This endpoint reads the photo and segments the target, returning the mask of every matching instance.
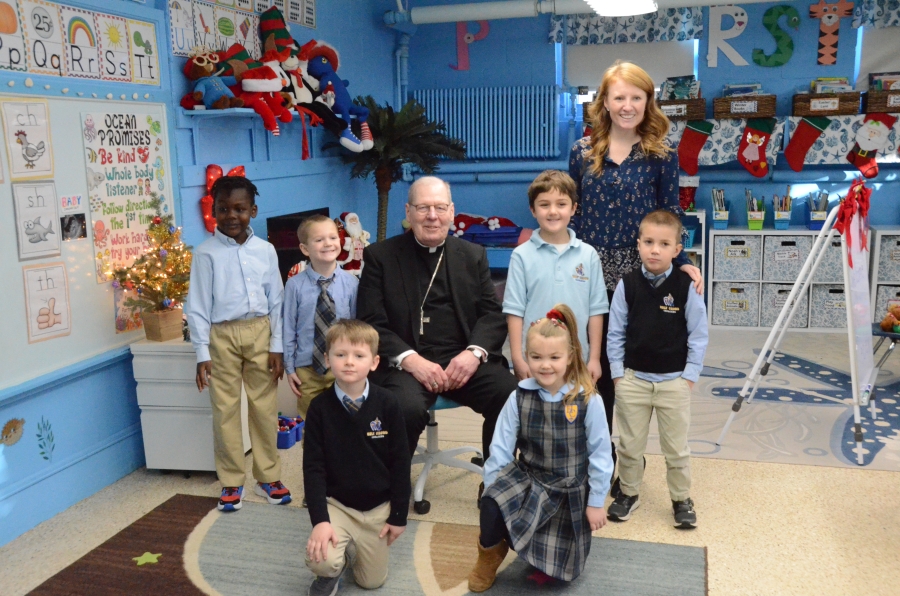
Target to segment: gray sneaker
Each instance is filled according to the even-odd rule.
[[[697,518],[692,499],[688,498],[683,501],[673,501],[674,526],[679,529],[692,529],[696,527],[697,523]]]
[[[607,511],[607,518],[612,521],[617,522],[623,522],[629,520],[633,511],[639,507],[640,503],[639,496],[637,495],[630,496],[620,493],[609,507]]]
[[[341,578],[341,574],[333,578],[321,577],[316,577],[316,578],[309,587],[307,594],[309,596],[334,596],[338,591]]]

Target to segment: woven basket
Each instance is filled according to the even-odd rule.
[[[714,98],[714,118],[719,119],[726,119],[735,118],[739,119],[766,118],[774,117],[776,112],[776,95],[752,95]]]
[[[706,118],[706,101],[702,98],[694,99],[670,100],[658,101],[660,108],[667,117],[671,120],[702,120]]]
[[[863,113],[900,113],[900,90],[891,90],[889,91],[870,91],[863,93],[862,97]]]
[[[854,115],[860,113],[860,92],[828,93],[815,94],[811,93],[794,94],[792,112],[793,116],[805,117],[814,116],[825,116]]]

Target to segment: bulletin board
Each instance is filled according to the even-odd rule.
[[[171,164],[166,104],[125,101],[105,101],[70,98],[0,95],[0,100],[46,101],[48,108],[53,164],[53,177],[23,182],[11,180],[9,150],[22,150],[22,145],[1,143],[0,150],[0,283],[2,287],[2,357],[0,361],[0,389],[13,386],[60,368],[125,345],[143,337],[143,330],[117,333],[114,290],[109,282],[99,284],[90,199],[87,168],[99,171],[98,162],[92,164],[89,143],[85,142],[82,120],[84,114],[134,114],[138,122],[158,122],[158,136],[165,140],[158,153],[162,164]],[[51,182],[54,189],[39,189],[42,196],[54,196],[56,214],[49,237],[59,239],[59,251],[43,256],[20,258],[20,243],[17,237],[16,212],[33,193],[31,187]],[[60,281],[65,283],[67,293],[59,291],[52,305],[37,302],[34,297],[50,283],[58,290]],[[170,168],[166,166],[161,179],[153,178],[155,192],[161,180],[171,210],[173,202]],[[64,325],[65,333],[44,333]],[[49,329],[46,324],[63,321]],[[43,216],[38,225],[46,226]],[[52,277],[56,282],[47,282],[46,277]]]

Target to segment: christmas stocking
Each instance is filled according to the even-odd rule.
[[[679,202],[682,209],[686,212],[695,210],[695,198],[699,182],[699,177],[695,176],[679,176]]]
[[[884,113],[866,114],[863,124],[857,132],[855,146],[847,156],[847,160],[859,169],[863,176],[867,178],[873,178],[878,175],[878,167],[875,160],[878,150],[883,149],[893,124],[897,121],[897,117]]]
[[[683,170],[692,176],[697,174],[699,167],[698,163],[699,157],[699,153],[709,136],[713,128],[713,123],[704,120],[688,121],[678,147],[679,165]]]
[[[766,148],[777,121],[773,118],[763,118],[759,119],[749,119],[742,135],[738,151],[738,160],[745,169],[756,177],[764,177],[768,172],[768,167],[766,155]]]
[[[789,142],[785,152],[785,156],[789,165],[793,170],[798,172],[802,170],[805,158],[810,148],[828,127],[831,121],[828,117],[804,117],[799,123]]]

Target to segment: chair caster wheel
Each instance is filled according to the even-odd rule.
[[[428,514],[430,510],[430,502],[427,500],[418,501],[414,502],[413,508],[416,513],[422,515]]]

